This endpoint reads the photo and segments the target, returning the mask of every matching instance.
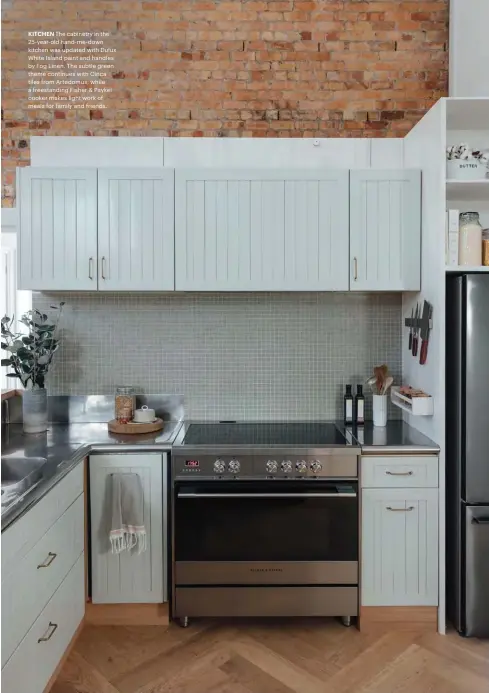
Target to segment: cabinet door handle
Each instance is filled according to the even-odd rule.
[[[58,627],[58,624],[57,624],[50,622],[48,628],[47,632],[46,630],[46,635],[38,639],[38,643],[49,641],[54,634]]]
[[[390,506],[386,506],[386,509],[390,511],[397,512],[408,512],[414,510],[415,508],[414,506],[410,506],[406,508],[394,508]]]
[[[89,279],[92,280],[93,280],[93,257],[90,257],[89,260]]]
[[[413,471],[401,472],[393,472],[389,470],[386,470],[385,473],[386,475],[399,476],[409,476],[413,475]]]
[[[357,281],[358,277],[358,262],[356,257],[354,257],[353,260],[353,267],[354,267],[353,271],[353,275],[354,281]]]
[[[47,557],[44,562],[38,565],[36,569],[46,568],[50,566],[53,562],[57,556],[57,554],[55,553],[49,552]]]
[[[102,256],[101,263],[101,273],[102,279],[106,280],[105,271],[105,263],[106,259],[105,256]]]

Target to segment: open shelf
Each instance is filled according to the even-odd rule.
[[[489,177],[488,179],[472,180],[467,181],[450,179],[446,181],[446,187],[447,197],[456,200],[464,201],[467,200],[485,200],[489,201]]]
[[[431,396],[423,397],[418,397],[408,398],[399,392],[399,386],[391,386],[391,400],[394,405],[411,414],[417,416],[429,416],[433,415],[434,408],[433,403],[433,399]]]
[[[489,266],[453,266],[447,265],[445,269],[447,273],[454,273],[452,272],[461,273],[469,273],[480,272],[485,273],[489,272]]]
[[[446,125],[448,130],[480,130],[487,131],[489,120],[489,97],[451,97],[446,99]]]

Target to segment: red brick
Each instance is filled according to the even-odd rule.
[[[85,0],[76,4],[60,0],[11,0],[12,7],[3,9],[3,108],[3,205],[14,205],[15,167],[29,164],[29,138],[31,134],[60,135],[154,136],[311,137],[397,137],[406,134],[439,97],[446,95],[448,0],[203,0]],[[109,31],[106,45],[118,49],[107,83],[114,91],[104,97],[105,108],[72,111],[27,108],[26,33],[48,23],[51,29],[66,30],[67,22],[73,31]]]

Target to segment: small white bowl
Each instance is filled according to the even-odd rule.
[[[142,405],[141,409],[136,409],[134,412],[133,421],[136,423],[152,423],[155,419],[155,409],[149,409],[146,405]]]

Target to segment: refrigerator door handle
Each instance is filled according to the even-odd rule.
[[[473,517],[471,521],[473,525],[474,524],[489,525],[489,517]]]

